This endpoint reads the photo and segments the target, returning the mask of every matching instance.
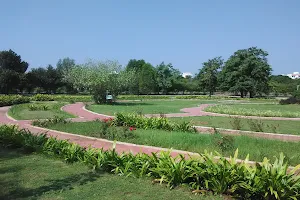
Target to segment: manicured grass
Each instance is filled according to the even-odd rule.
[[[118,102],[114,104],[110,105],[95,105],[97,104],[88,105],[87,108],[88,109],[97,113],[105,114],[109,115],[113,115],[118,112],[136,112],[144,114],[157,114],[161,113],[165,114],[170,113],[180,113],[180,109],[185,108],[192,107],[196,107],[204,103],[216,103],[216,101],[194,100],[146,100],[144,101],[140,101],[136,102],[132,101],[124,102]]]
[[[220,151],[218,147],[214,144],[212,135],[204,134],[177,132],[172,132],[157,130],[143,130],[139,129],[135,131],[136,137],[129,139],[123,139],[122,141],[139,144],[184,150],[194,152],[203,153],[205,149],[209,151]],[[264,157],[268,157],[270,160],[274,160],[274,156],[279,156],[280,152],[283,152],[289,159],[292,166],[300,163],[300,142],[296,143],[254,138],[243,136],[235,136],[235,148],[239,149],[240,158],[245,158],[247,154],[250,154],[250,160],[261,161]],[[57,124],[52,126],[49,128],[61,131],[83,135],[92,136],[96,136],[99,131],[99,122],[77,122],[79,123]],[[233,155],[234,150],[222,153],[226,156]]]
[[[266,120],[246,119],[240,118],[241,129],[239,130],[254,131],[258,131],[254,129],[256,128],[251,127],[251,122],[256,122],[262,124],[263,130],[263,132],[289,134],[300,135],[300,121],[290,121],[286,120],[282,121],[278,120]],[[206,116],[202,116],[200,117],[186,117],[168,118],[172,121],[177,122],[189,122],[193,125],[200,126],[212,127],[230,129],[236,129],[236,126],[232,125],[236,119],[228,117]]]
[[[74,117],[74,116],[61,110],[61,107],[67,104],[68,103],[56,102],[36,102],[32,103],[29,103],[17,105],[11,106],[13,107],[9,110],[8,114],[12,117],[19,120],[23,120],[42,119],[52,118],[55,116],[66,118],[70,118]],[[34,105],[47,105],[49,109],[47,110],[39,110],[33,111],[29,110],[29,106],[33,104]]]
[[[268,104],[233,104],[231,105],[218,105],[209,107],[205,109],[206,111],[211,112],[227,114],[236,115],[256,116],[275,117],[289,117],[291,118],[296,117],[300,117],[300,105],[290,105]]]
[[[93,172],[83,165],[78,163],[74,164],[67,164],[60,160],[49,158],[45,156],[37,154],[33,154],[27,155],[15,150],[9,150],[0,148],[0,199],[73,199],[99,199],[103,200],[136,199],[171,199],[197,199],[201,200],[208,199],[224,199],[219,196],[206,196],[194,195],[187,189],[182,187],[172,190],[157,184],[153,185],[149,179],[142,178],[138,179],[131,177],[125,177],[99,172]]]

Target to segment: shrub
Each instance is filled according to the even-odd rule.
[[[33,96],[30,98],[34,101],[54,101],[54,99],[53,95],[43,94],[37,94]]]
[[[170,131],[175,131],[192,132],[196,132],[196,129],[188,122],[175,123],[171,122],[165,117],[145,117],[140,115],[136,113],[117,113],[113,121],[113,124],[117,126],[130,126],[138,128],[147,129],[160,129]]]
[[[215,129],[214,128],[214,132],[212,136],[212,140],[214,145],[223,152],[227,152],[232,151],[235,149],[234,143],[235,141],[233,136],[220,134],[220,132]]]
[[[242,126],[242,123],[241,118],[235,117],[231,117],[230,115],[230,119],[233,119],[229,121],[231,122],[230,123],[233,128],[233,129],[237,130],[241,130]]]
[[[50,127],[52,125],[61,123],[65,124],[70,122],[70,121],[65,119],[65,118],[57,116],[52,117],[54,118],[50,118],[42,120],[38,119],[39,120],[34,120],[32,123],[32,125],[42,127]]]
[[[30,98],[28,97],[23,96],[19,95],[0,95],[0,107],[5,106],[9,106],[17,104],[28,103],[30,102]]]
[[[264,132],[264,124],[262,120],[256,120],[248,119],[247,122],[251,131],[258,132]]]
[[[300,98],[292,97],[287,98],[289,99],[283,99],[279,101],[281,102],[278,102],[282,105],[291,104],[300,104]]]
[[[28,109],[31,111],[45,111],[49,110],[49,106],[47,105],[42,105],[34,104],[30,104],[32,105],[28,105]]]
[[[226,194],[239,199],[300,199],[300,176],[294,174],[300,168],[300,164],[288,173],[288,164],[284,162],[285,158],[282,153],[272,165],[266,157],[262,163],[256,163],[256,165],[247,164],[248,158],[242,163],[237,163],[238,151],[229,160],[223,157],[217,158],[211,153],[200,154],[198,158],[191,158],[186,160],[183,155],[172,157],[169,152],[162,152],[158,154],[153,153],[149,155],[142,153],[135,155],[131,153],[124,153],[118,154],[115,149],[105,151],[101,149],[85,148],[65,140],[59,140],[55,138],[46,138],[45,136],[31,135],[29,131],[19,130],[16,127],[6,126],[0,126],[0,140],[1,144],[18,144],[13,147],[19,147],[25,144],[29,147],[36,151],[63,159],[68,163],[81,162],[95,170],[99,170],[122,175],[138,177],[147,176],[153,178],[155,182],[165,183],[171,188],[184,184],[189,186],[193,191],[211,191],[217,194]]]

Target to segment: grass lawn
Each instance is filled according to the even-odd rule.
[[[262,125],[263,128],[263,132],[278,133],[289,134],[300,135],[300,121],[290,121],[286,120],[282,121],[278,120],[266,120],[246,119],[240,118],[241,129],[239,130],[254,131],[258,131],[252,125],[251,127],[251,122],[256,122]],[[177,122],[181,122],[186,121],[191,122],[192,125],[201,126],[202,126],[231,129],[236,129],[236,125],[233,125],[235,120],[233,118],[227,117],[206,116],[203,116],[199,117],[188,117],[168,118],[172,121]]]
[[[220,151],[218,147],[214,144],[212,135],[180,132],[171,132],[159,130],[143,130],[139,129],[135,131],[136,137],[131,139],[123,139],[122,141],[139,144],[184,150],[194,152],[203,153],[205,149],[209,151]],[[265,156],[274,161],[274,156],[279,156],[280,152],[283,152],[289,160],[291,165],[295,165],[300,163],[300,142],[296,143],[254,138],[243,136],[236,136],[234,143],[235,148],[239,148],[239,152],[240,158],[245,158],[247,154],[250,154],[250,160],[261,161]],[[52,129],[72,133],[96,137],[99,132],[99,122],[76,122],[78,123],[58,124],[49,127]],[[233,155],[235,150],[222,153],[227,156]]]
[[[74,116],[61,110],[61,107],[67,104],[68,103],[56,102],[41,102],[43,103],[37,102],[33,102],[35,103],[29,103],[16,105],[12,106],[8,113],[10,116],[18,120],[24,120],[41,119],[52,118],[55,116],[66,118],[70,118],[74,117]],[[49,110],[37,110],[33,111],[29,110],[29,105],[36,105],[41,106],[45,105],[48,106]]]
[[[142,200],[147,199],[176,199],[181,200],[189,199],[210,200],[217,199],[224,199],[219,196],[206,196],[194,195],[186,188],[182,187],[172,190],[157,184],[151,184],[151,180],[142,178],[138,179],[131,177],[125,177],[104,173],[94,173],[85,166],[81,164],[67,164],[60,160],[49,158],[43,155],[35,154],[24,154],[19,151],[0,148],[0,199],[47,199],[52,200],[57,199],[92,199],[111,200],[128,199],[133,200],[138,199]]]
[[[236,115],[256,116],[275,117],[288,117],[292,118],[295,117],[300,117],[300,105],[290,105],[268,104],[233,104],[231,105],[222,105],[212,106],[205,109],[207,111],[211,112],[227,114]]]
[[[162,114],[173,113],[180,113],[180,109],[185,108],[192,107],[196,107],[204,103],[216,103],[216,101],[204,100],[144,100],[146,101],[141,101],[133,102],[135,101],[122,102],[118,102],[114,104],[110,105],[98,105],[94,104],[90,105],[87,106],[87,109],[95,112],[98,113],[110,115],[113,115],[118,112],[136,112],[144,114],[157,114],[164,113]]]

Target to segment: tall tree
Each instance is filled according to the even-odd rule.
[[[172,87],[177,78],[181,76],[179,70],[175,69],[170,62],[167,66],[163,61],[161,64],[156,67],[157,75],[157,80],[158,86],[160,90],[163,94],[167,94],[168,92]]]
[[[8,93],[13,92],[13,90],[19,89],[20,84],[22,76],[23,76],[29,66],[27,62],[23,61],[22,62],[21,56],[20,56],[10,49],[9,51],[0,51],[0,88],[1,92],[8,94]]]
[[[157,90],[156,73],[155,68],[149,63],[145,63],[140,71],[138,75],[139,83],[139,92],[143,94],[149,94],[156,91]]]
[[[115,97],[124,90],[130,86],[132,78],[136,75],[132,71],[128,70],[124,70],[121,66],[117,61],[108,61],[110,60],[104,62],[90,61],[86,63],[81,65],[77,65],[71,69],[66,78],[69,82],[73,84],[75,88],[89,90],[93,95],[94,99],[96,103],[104,103],[106,100],[106,96],[107,92],[111,94]]]
[[[257,94],[262,95],[263,93],[267,94],[269,90],[269,86],[268,82],[272,71],[271,67],[268,63],[267,59],[268,53],[265,51],[256,47],[251,47],[251,48],[239,50],[234,53],[226,62],[220,76],[221,86],[222,89],[227,91],[234,92],[239,92],[241,97],[243,97],[249,93],[251,98],[252,97]]]
[[[75,60],[68,57],[62,59],[61,60],[60,58],[56,65],[56,68],[58,73],[60,77],[60,83],[63,88],[64,91],[68,93],[76,93],[77,91],[73,88],[72,84],[68,83],[65,79],[64,77],[69,73],[72,68],[76,66]]]
[[[205,89],[204,90],[209,92],[209,96],[213,95],[213,94],[216,90],[218,82],[218,75],[223,65],[223,59],[220,57],[216,57],[212,59],[210,59],[206,62],[204,62],[202,68],[201,68],[197,77],[199,80],[200,89],[201,88]]]
[[[141,82],[140,74],[143,68],[143,64],[144,65],[147,63],[143,60],[130,59],[125,69],[127,70],[125,71],[134,71],[136,75],[137,76],[133,77],[132,82],[133,83],[131,87],[130,89],[129,87],[130,92],[135,93],[133,94],[140,94],[140,80]]]

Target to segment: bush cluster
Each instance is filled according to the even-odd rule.
[[[217,161],[214,155],[209,153],[201,154],[198,159],[186,159],[181,155],[175,158],[170,156],[170,152],[163,152],[156,154],[149,155],[142,153],[135,155],[131,153],[124,153],[118,154],[114,148],[108,151],[101,149],[85,148],[65,140],[58,140],[55,138],[48,138],[44,135],[34,135],[25,130],[19,130],[14,126],[7,126],[5,125],[0,127],[0,145],[7,147],[12,147],[16,148],[23,147],[32,151],[36,151],[63,159],[69,163],[80,162],[86,164],[95,170],[99,170],[126,176],[143,177],[145,176],[153,178],[155,182],[165,183],[171,188],[184,184],[189,186],[194,192],[201,191],[199,192],[211,191],[216,194],[226,194],[241,199],[300,199],[300,176],[295,176],[295,172],[300,166],[288,173],[288,166],[284,161],[284,157],[282,154],[272,165],[266,158],[262,163],[258,163],[254,166],[246,163],[237,163],[238,150],[230,160],[221,157]]]
[[[196,132],[196,129],[188,122],[175,123],[171,122],[167,118],[163,117],[147,117],[134,113],[117,113],[113,121],[113,124],[117,126],[130,126],[138,128],[147,129],[160,129],[170,131],[175,131],[192,132]]]
[[[31,100],[36,101],[54,101],[54,97],[53,95],[43,94],[37,94],[33,96],[32,95]]]
[[[74,103],[75,102],[88,102],[92,101],[92,97],[88,95],[55,95],[41,94],[37,94],[33,96],[32,95],[31,100],[36,101],[62,101]]]
[[[30,98],[28,97],[23,96],[19,95],[0,95],[0,107],[5,106],[10,106],[10,105],[26,103],[30,102]]]
[[[28,109],[31,111],[46,111],[50,109],[48,105],[42,105],[34,104],[30,104],[29,106],[28,104]]]
[[[34,120],[32,123],[32,125],[41,127],[45,127],[46,128],[51,126],[52,125],[58,124],[61,123],[65,124],[70,122],[70,121],[62,117],[56,116],[52,117],[54,118],[42,119]]]
[[[287,99],[283,99],[279,101],[281,102],[278,102],[282,105],[293,104],[300,104],[300,97],[296,98],[298,97],[290,97]]]

